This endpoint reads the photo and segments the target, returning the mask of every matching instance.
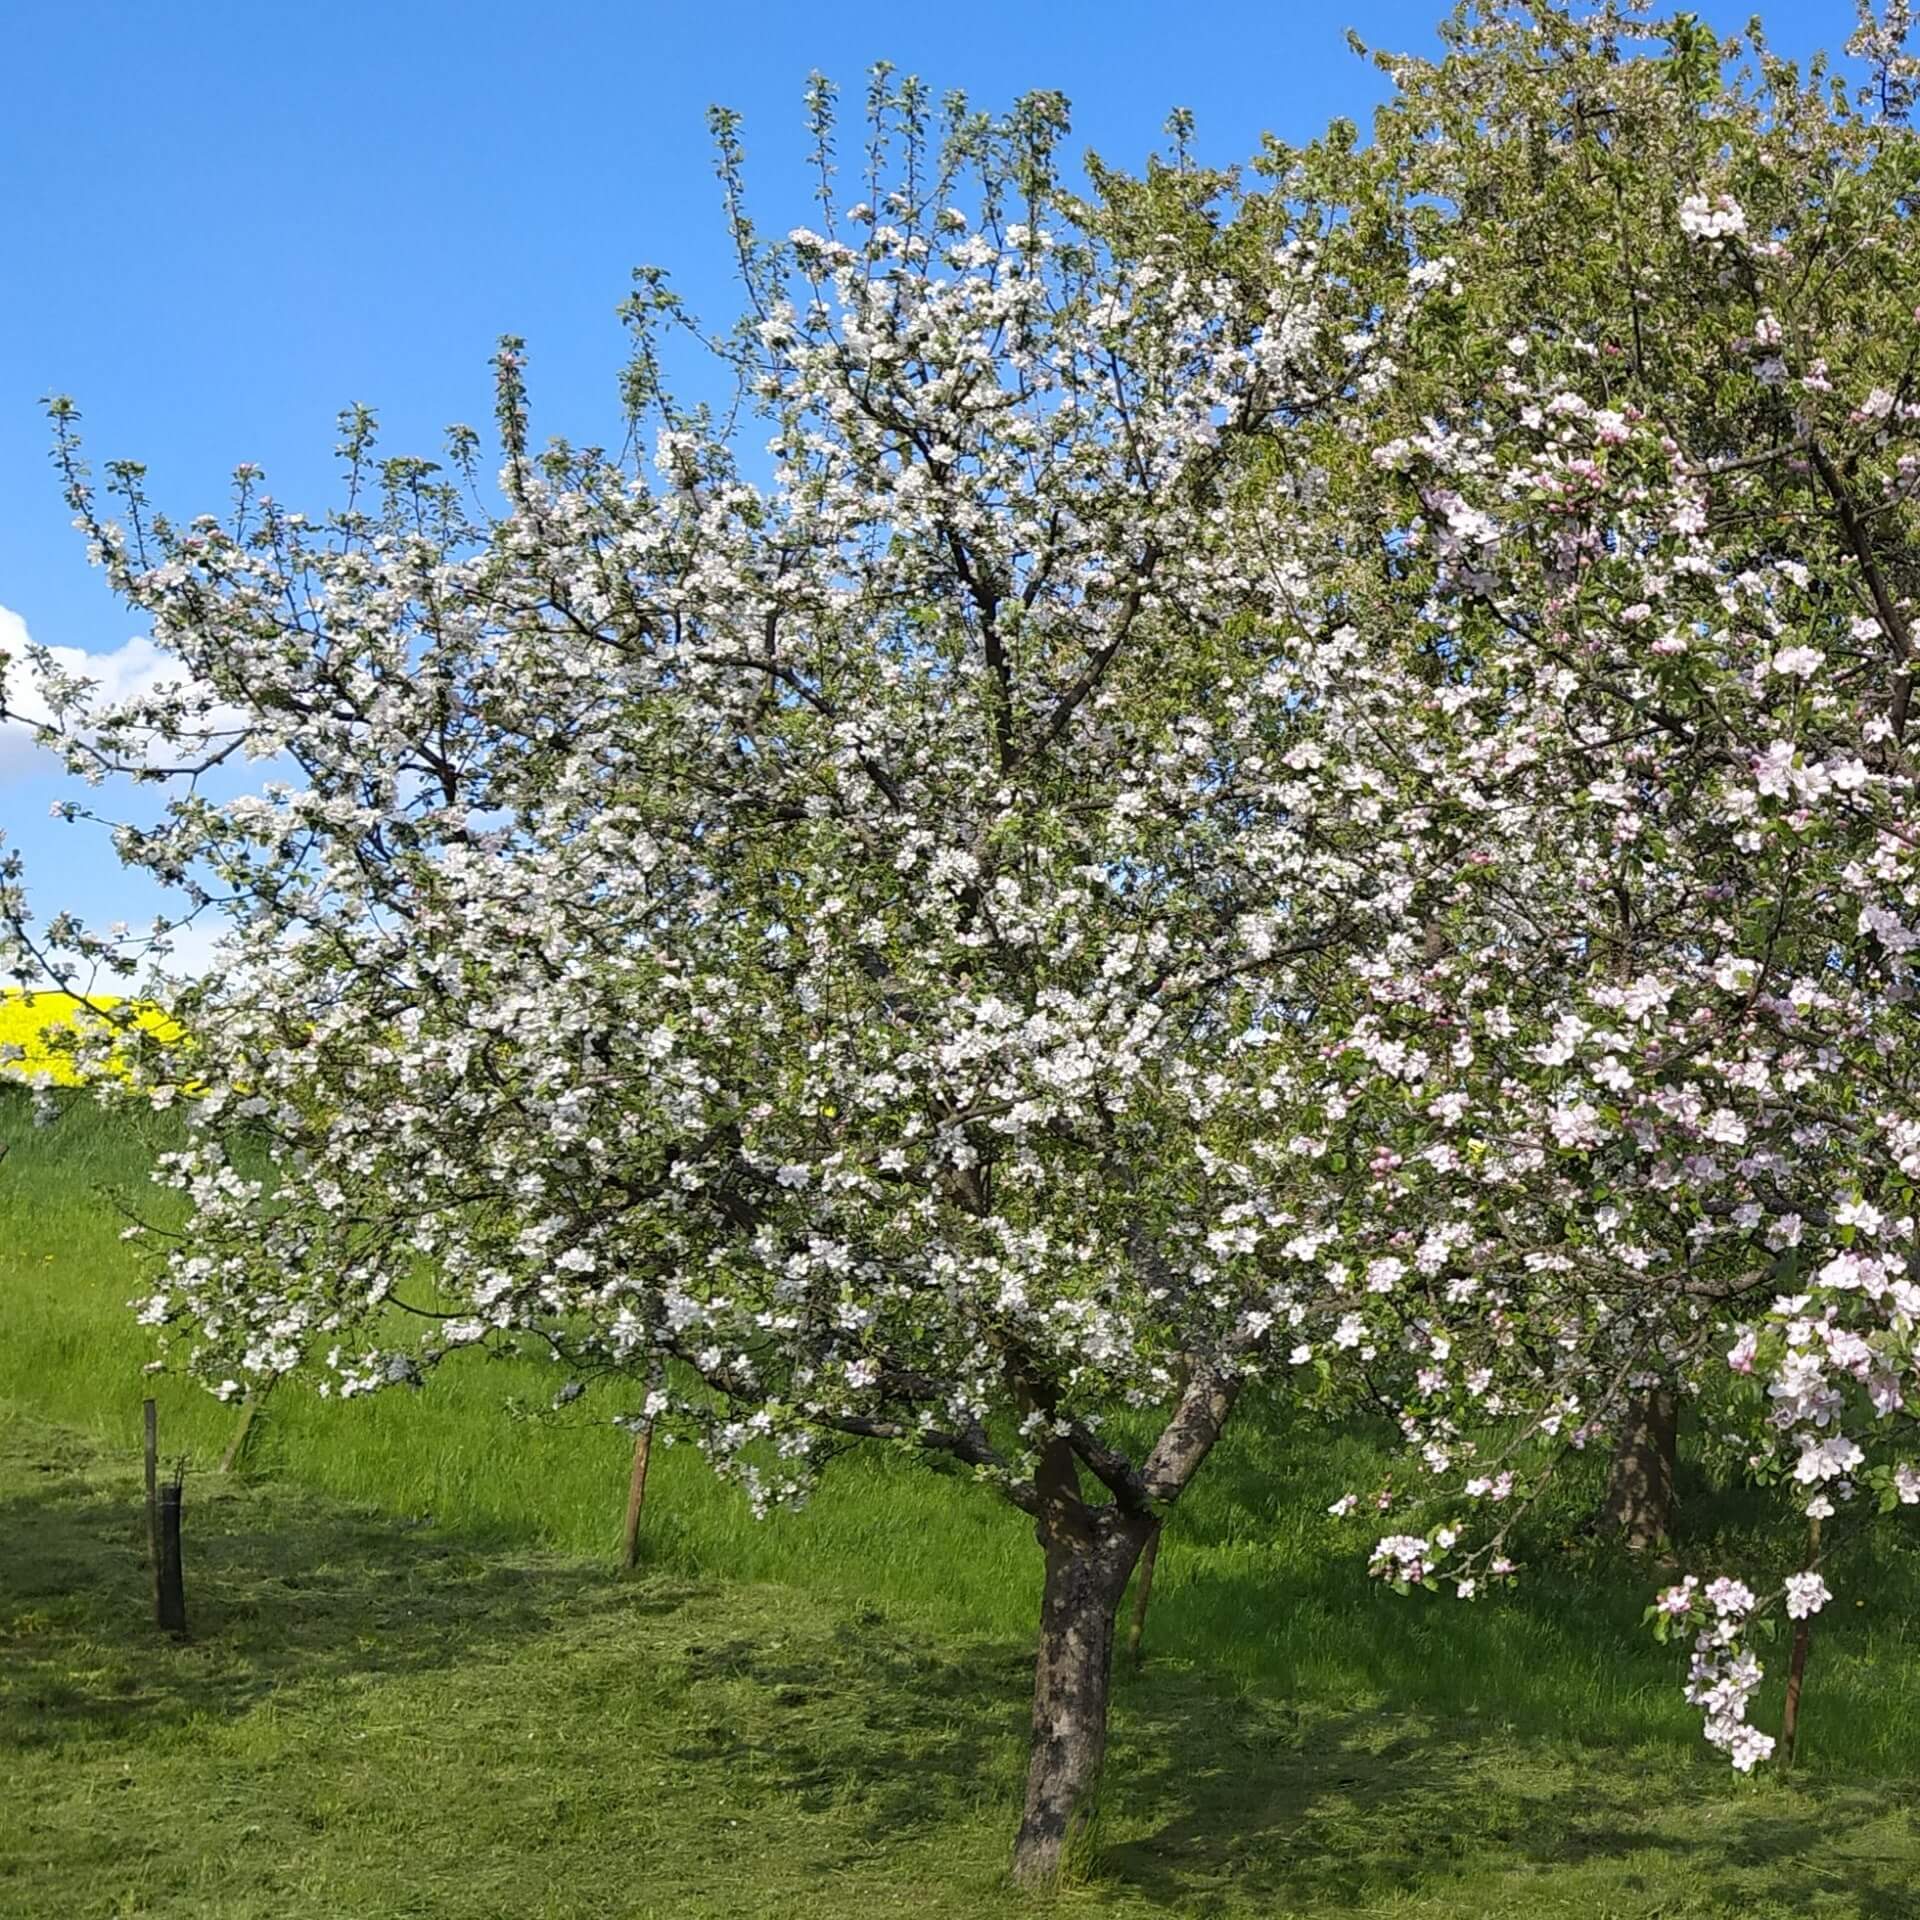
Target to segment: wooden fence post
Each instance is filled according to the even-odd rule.
[[[639,1554],[639,1533],[646,1488],[655,1420],[653,1404],[666,1379],[665,1360],[656,1353],[649,1366],[647,1376],[647,1403],[634,1430],[635,1437],[623,1530],[622,1567],[630,1572],[637,1565]]]
[[[170,1482],[159,1489],[159,1554],[156,1573],[156,1621],[161,1628],[180,1637],[187,1632],[181,1548],[182,1476],[178,1471]]]
[[[144,1464],[150,1565],[152,1573],[155,1621],[163,1630],[182,1636],[186,1631],[181,1544],[181,1516],[184,1468],[180,1469],[165,1488],[158,1485],[157,1402],[150,1397],[143,1402]]]
[[[230,1473],[242,1456],[261,1404],[278,1380],[278,1373],[271,1373],[257,1391],[250,1389],[247,1393],[236,1429],[220,1461],[218,1471],[223,1475]]]
[[[146,1398],[143,1410],[144,1434],[144,1471],[149,1559],[149,1566],[154,1582],[156,1617],[158,1613],[158,1575],[160,1563],[160,1539],[157,1482],[157,1402],[152,1398]]]
[[[1143,1550],[1136,1575],[1134,1603],[1128,1637],[1128,1653],[1136,1669],[1143,1663],[1142,1643],[1163,1522],[1156,1522]]]
[[[1797,1621],[1790,1657],[1780,1743],[1780,1765],[1783,1772],[1791,1769],[1794,1761],[1801,1699],[1810,1644],[1812,1619],[1810,1614]],[[1816,1515],[1809,1520],[1809,1561],[1817,1566],[1821,1526],[1820,1518]]]
[[[623,1538],[623,1567],[630,1571],[636,1566],[639,1553],[639,1532],[650,1457],[653,1421],[649,1418],[636,1428]]]

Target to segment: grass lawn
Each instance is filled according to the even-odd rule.
[[[1842,1602],[1819,1624],[1796,1776],[1739,1780],[1701,1747],[1676,1664],[1638,1625],[1655,1573],[1591,1552],[1547,1558],[1515,1594],[1484,1606],[1373,1589],[1324,1505],[1370,1470],[1371,1442],[1263,1414],[1242,1424],[1168,1529],[1143,1672],[1122,1674],[1098,1856],[1085,1881],[1036,1906],[1001,1879],[1019,1796],[1037,1555],[1022,1520],[966,1483],[906,1462],[847,1460],[805,1514],[757,1524],[682,1451],[663,1454],[650,1491],[642,1573],[613,1574],[627,1441],[603,1425],[511,1420],[504,1403],[547,1399],[552,1379],[531,1362],[474,1363],[415,1393],[337,1408],[284,1388],[269,1402],[243,1474],[214,1474],[234,1412],[162,1380],[162,1451],[187,1454],[188,1643],[159,1637],[146,1614],[136,1450],[146,1339],[121,1304],[139,1287],[107,1193],[137,1195],[148,1142],[88,1111],[38,1131],[12,1095],[0,1097],[0,1485],[0,1916],[42,1917],[650,1917],[1109,1914],[1491,1916],[1920,1915],[1919,1555],[1903,1544],[1859,1551],[1834,1577]],[[1742,1507],[1688,1485],[1690,1539],[1740,1531]],[[1591,1489],[1570,1489],[1552,1532],[1566,1531]]]

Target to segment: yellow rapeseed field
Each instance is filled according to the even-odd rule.
[[[24,1047],[24,1058],[0,1059],[0,1077],[30,1081],[45,1073],[57,1084],[74,1085],[78,1078],[70,1058],[56,1045],[48,1045],[48,1034],[63,1028],[82,1028],[95,1019],[81,999],[65,993],[0,989],[0,1048]],[[136,1016],[139,1027],[165,1043],[183,1038],[183,1030],[158,1005],[141,1005]],[[123,1004],[122,996],[90,995],[94,1006],[117,1006]]]

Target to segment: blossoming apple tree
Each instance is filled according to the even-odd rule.
[[[160,816],[116,828],[122,857],[233,919],[225,963],[175,996],[192,1055],[140,1059],[133,1084],[159,1101],[195,1083],[189,1142],[161,1170],[191,1200],[191,1228],[165,1250],[144,1315],[221,1394],[305,1368],[343,1396],[410,1381],[462,1348],[539,1341],[566,1387],[696,1440],[758,1507],[802,1496],[825,1449],[858,1440],[942,1455],[1031,1515],[1046,1563],[1019,1877],[1049,1876],[1100,1770],[1115,1606],[1150,1529],[1198,1473],[1241,1394],[1312,1312],[1315,1270],[1276,1258],[1315,1162],[1297,1149],[1300,1062],[1348,1020],[1354,955],[1389,951],[1449,833],[1407,815],[1393,737],[1402,692],[1319,588],[1328,530],[1295,445],[1381,385],[1410,308],[1383,309],[1360,268],[1372,248],[1308,198],[1239,191],[1178,159],[1083,206],[1055,183],[1061,103],[1038,95],[994,123],[953,102],[937,138],[920,88],[879,77],[866,200],[836,204],[828,96],[815,92],[824,188],[816,226],[767,241],[741,212],[733,128],[719,128],[750,317],[717,344],[767,456],[663,390],[660,341],[686,316],[652,273],[629,305],[628,456],[531,438],[520,345],[498,355],[501,512],[469,504],[476,436],[454,434],[451,471],[375,456],[369,419],[347,421],[348,503],[314,522],[239,474],[232,514],[178,524],[151,510],[138,469],[111,468],[114,520],[82,466],[71,408],[55,406],[61,460],[98,561],[182,668],[179,684],[109,711],[39,660],[54,738],[83,777],[126,766],[174,784]],[[17,945],[59,973],[110,944],[69,919],[31,923],[17,870],[8,897]],[[252,760],[271,776],[224,800],[199,775]],[[242,1170],[239,1136],[263,1143],[271,1175]]]
[[[1567,1455],[1618,1428],[1641,1385],[1680,1380],[1723,1464],[1783,1490],[1775,1565],[1689,1574],[1654,1610],[1694,1639],[1689,1692],[1736,1766],[1750,1769],[1775,1743],[1747,1714],[1762,1675],[1753,1627],[1771,1607],[1802,1623],[1826,1602],[1832,1551],[1873,1514],[1920,1502],[1915,1366],[1920,1148],[1913,958],[1920,941],[1911,743],[1919,273],[1909,203],[1920,177],[1903,9],[1863,19],[1857,99],[1773,56],[1759,38],[1725,48],[1689,18],[1650,24],[1634,9],[1512,5],[1457,16],[1444,62],[1390,61],[1398,96],[1379,121],[1372,188],[1448,280],[1422,310],[1335,487],[1361,541],[1343,593],[1359,629],[1413,640],[1399,750],[1425,757],[1435,812],[1471,822],[1471,854],[1362,972],[1369,1009],[1327,1061],[1317,1096],[1342,1124],[1312,1131],[1352,1172],[1325,1187],[1311,1218],[1353,1306],[1334,1343],[1374,1351],[1416,1458],[1410,1479],[1376,1497],[1402,1518],[1375,1548],[1376,1571],[1469,1594],[1511,1570],[1512,1523]]]
[[[1659,1604],[1695,1636],[1690,1690],[1736,1765],[1764,1756],[1752,1624],[1771,1604],[1802,1620],[1824,1602],[1838,1525],[1797,1558],[1807,1524],[1920,1501],[1912,1422],[1920,1117],[1910,1010],[1919,895],[1908,726],[1916,462],[1910,193],[1920,181],[1899,19],[1867,24],[1868,94],[1853,104],[1755,46],[1745,82],[1702,28],[1617,7],[1497,4],[1456,16],[1443,62],[1401,61],[1374,139],[1266,152],[1258,191],[1176,162],[1073,200],[1053,175],[1060,103],[1038,95],[995,124],[881,76],[865,200],[835,203],[825,91],[816,225],[770,242],[743,215],[731,125],[720,133],[750,316],[718,345],[768,450],[666,394],[659,340],[685,316],[652,274],[629,306],[628,453],[532,441],[519,344],[498,363],[502,510],[472,504],[477,436],[456,433],[447,471],[375,457],[369,421],[349,421],[347,507],[308,523],[241,474],[231,516],[173,525],[121,466],[110,519],[57,408],[69,486],[102,564],[182,665],[180,686],[108,713],[42,660],[43,697],[77,774],[263,764],[275,776],[237,800],[192,783],[117,837],[123,857],[235,917],[232,962],[180,996],[194,1056],[136,1062],[148,1098],[196,1081],[190,1145],[162,1168],[194,1208],[145,1311],[220,1391],[305,1367],[340,1394],[405,1382],[461,1348],[537,1340],[567,1385],[693,1438],[762,1505],[801,1496],[827,1450],[856,1441],[935,1453],[1031,1514],[1046,1564],[1020,1876],[1050,1875],[1099,1775],[1115,1604],[1156,1518],[1192,1481],[1249,1383],[1352,1386],[1396,1407],[1412,1461],[1383,1489],[1377,1571],[1471,1596],[1513,1572],[1514,1524],[1570,1452],[1606,1438],[1649,1378],[1679,1381],[1728,1465],[1787,1487],[1779,1569],[1701,1568]],[[26,953],[106,952],[70,919],[34,926],[15,871],[6,907]],[[239,1135],[265,1141],[271,1180],[235,1160]]]

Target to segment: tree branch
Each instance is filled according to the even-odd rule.
[[[1807,444],[1813,463],[1834,501],[1843,531],[1862,571],[1884,633],[1894,648],[1898,671],[1889,717],[1896,741],[1903,742],[1911,696],[1913,644],[1908,623],[1893,598],[1873,551],[1871,540],[1846,483],[1819,440],[1810,436]]]

